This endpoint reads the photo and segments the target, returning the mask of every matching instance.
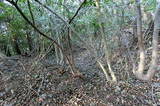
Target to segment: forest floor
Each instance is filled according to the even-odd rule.
[[[160,105],[160,79],[159,75],[156,75],[154,80],[150,82],[144,82],[136,79],[126,64],[122,67],[118,67],[118,63],[112,65],[118,79],[118,84],[107,82],[102,70],[98,68],[93,57],[89,53],[86,49],[78,49],[74,54],[76,66],[79,69],[83,76],[82,78],[76,77],[72,77],[68,66],[64,67],[51,62],[47,59],[40,59],[39,57],[31,58],[32,57],[17,56],[9,57],[0,59],[0,105],[3,106],[156,106]]]

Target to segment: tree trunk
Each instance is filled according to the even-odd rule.
[[[145,62],[145,57],[144,46],[143,42],[142,27],[142,18],[141,11],[140,0],[135,0],[136,2],[137,7],[136,5],[137,17],[137,29],[138,43],[139,47],[140,51],[139,49],[140,55],[140,61],[138,66],[138,70],[136,72],[134,69],[134,73],[143,74]]]
[[[27,31],[27,35],[26,38],[27,36],[27,41],[30,52],[32,52],[33,48],[34,50],[33,43],[30,33]]]
[[[104,48],[105,56],[106,58],[109,71],[110,74],[112,78],[112,81],[117,82],[117,80],[111,66],[110,56],[109,53],[109,49],[105,35],[104,30],[103,23],[100,22],[100,20],[98,20],[98,24],[99,24],[100,31],[102,38],[102,40],[104,44]],[[101,15],[100,7],[98,1],[99,0],[95,0],[96,8],[97,6],[98,17],[102,16]],[[106,78],[108,79],[107,76]]]
[[[155,68],[157,68],[158,56],[158,37],[160,30],[160,23],[159,25],[160,21],[160,2],[158,2],[158,3],[155,14],[154,25],[153,40],[152,42],[153,44],[152,58],[151,65],[147,73],[148,74],[144,74],[140,72],[136,72],[135,74],[138,79],[145,80],[151,80],[151,79],[154,75],[155,74],[157,69]]]
[[[16,54],[20,55],[21,53],[21,51],[18,44],[17,40],[17,36],[15,35],[14,34],[12,39],[13,45],[13,47],[16,53]]]

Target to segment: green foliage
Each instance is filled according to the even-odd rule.
[[[142,2],[145,6],[144,10],[145,12],[150,11],[151,11],[155,10],[156,6],[156,0],[142,0]]]
[[[18,0],[18,3],[21,4],[26,2],[28,0]]]
[[[85,6],[95,6],[95,4],[93,0],[87,0],[84,5]]]
[[[3,9],[5,6],[6,5],[2,2],[0,2],[0,9]]]
[[[106,3],[110,2],[110,0],[105,0],[105,4]]]
[[[62,4],[63,2],[63,0],[58,0],[58,4]]]
[[[122,23],[122,26],[126,26],[128,25],[127,21],[132,21],[135,16],[135,11],[134,6],[135,0],[126,0],[127,3],[124,5],[121,0],[100,0],[100,4],[101,10],[102,13],[100,17],[97,16],[97,11],[96,6],[94,2],[94,0],[87,0],[83,6],[83,7],[75,18],[72,25],[71,26],[81,35],[85,35],[94,33],[99,31],[99,27],[98,22],[99,21],[104,24],[105,36],[111,38],[117,35],[113,32],[117,32],[114,30],[120,29]],[[29,25],[26,22],[21,16],[15,9],[13,6],[0,2],[0,8],[3,12],[0,15],[0,23],[1,21],[5,23],[7,27],[7,31],[5,33],[1,33],[0,35],[0,44],[5,44],[11,46],[9,47],[13,54],[14,54],[12,50],[12,42],[11,44],[12,37],[16,36],[18,40],[17,40],[22,51],[26,51],[28,50],[28,46],[26,36],[26,32],[30,32],[32,40],[35,44],[39,40],[41,45],[42,43],[47,47],[50,43],[50,41],[46,39],[42,38],[40,38],[33,28]],[[55,33],[57,32],[59,33],[61,37],[66,35],[67,31],[67,28],[61,20],[60,20],[54,15],[35,2],[34,0],[30,0],[31,9],[35,22],[35,26],[43,32],[51,36],[57,40],[57,37]],[[74,15],[76,11],[80,4],[75,0],[76,1],[72,1],[56,0],[57,1],[50,0],[46,0],[42,3],[48,6],[48,7],[59,15],[64,19],[67,21]],[[25,15],[31,22],[33,21],[27,4],[27,0],[18,0],[18,5],[21,9]],[[156,6],[156,0],[142,0],[142,4],[144,7],[144,11],[147,12],[153,12]],[[75,39],[73,34],[72,40],[75,42]],[[124,18],[122,21],[122,13]],[[1,32],[1,28],[0,31]]]

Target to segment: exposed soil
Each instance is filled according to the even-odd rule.
[[[70,70],[68,66],[61,66],[51,62],[45,59],[39,60],[39,58],[34,58],[18,56],[11,57],[0,59],[0,105],[3,106],[152,106],[152,105],[156,106],[160,105],[160,74],[156,74],[155,78],[150,82],[144,82],[136,79],[132,73],[130,66],[124,63],[125,56],[121,62],[115,61],[113,65],[114,70],[118,79],[118,84],[107,82],[105,77],[102,71],[98,67],[94,59],[87,50],[82,49],[78,49],[74,54],[76,66],[79,69],[83,76],[82,78],[76,77],[72,77]],[[119,64],[124,64],[124,65],[120,67]]]

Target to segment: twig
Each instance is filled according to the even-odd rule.
[[[42,79],[41,83],[38,89],[38,91],[39,93],[41,89],[43,85],[43,83],[45,78],[43,77],[41,77]]]
[[[25,73],[25,68],[23,63],[22,62],[18,60],[17,62],[21,65]]]
[[[35,23],[33,13],[31,7],[30,2],[31,1],[27,0],[27,3],[30,14],[34,25],[35,25]]]
[[[81,4],[79,8],[78,8],[76,12],[69,21],[69,24],[72,22],[77,15],[80,10],[84,4],[85,4],[86,0],[84,0]]]
[[[148,51],[154,48],[152,47],[150,47],[145,50]],[[160,48],[160,45],[158,45],[158,48]]]
[[[24,84],[24,86],[25,86],[29,89],[33,91],[37,94],[38,98],[40,96],[38,92],[31,87],[33,86],[28,86]]]
[[[154,91],[154,86],[152,84],[151,88],[152,86],[152,93],[151,91],[152,95],[152,98],[153,102],[157,105],[155,100],[154,97],[154,93],[153,89]]]
[[[41,5],[48,10],[53,14],[56,16],[58,17],[56,18],[58,18],[64,22],[66,24],[68,23],[60,16],[55,12],[50,9],[49,7],[44,4],[43,5],[40,1],[36,0],[35,0],[37,3]]]

